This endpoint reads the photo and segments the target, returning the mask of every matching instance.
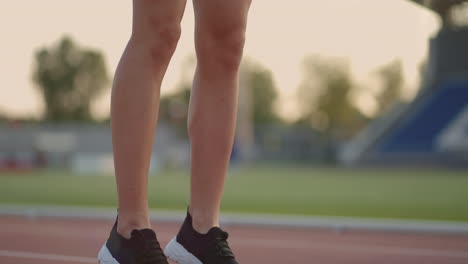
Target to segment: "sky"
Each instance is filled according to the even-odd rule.
[[[408,96],[414,94],[419,82],[419,65],[427,57],[428,41],[437,31],[440,23],[435,14],[407,0],[337,0],[333,1],[313,0],[253,0],[250,12],[244,56],[272,70],[280,96],[278,111],[284,116],[293,116],[295,109],[295,92],[301,80],[301,63],[306,55],[316,55],[348,58],[355,82],[372,85],[372,72],[395,59],[402,59]],[[34,53],[42,47],[54,45],[65,34],[70,36],[81,46],[100,50],[104,54],[109,72],[112,76],[130,34],[132,4],[130,0],[83,0],[79,1],[45,0],[37,1],[17,0],[3,2],[0,11],[0,32],[1,36],[0,63],[0,111],[14,116],[40,116],[44,108],[37,89],[31,79],[34,63]],[[167,93],[175,88],[181,76],[181,68],[187,57],[194,54],[193,37],[193,6],[188,2],[182,25],[182,35],[162,86],[162,93]],[[98,99],[92,110],[99,116],[106,116],[109,111],[110,89]]]

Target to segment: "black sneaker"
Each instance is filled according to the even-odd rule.
[[[111,231],[108,239],[101,249],[98,255],[98,263],[101,264],[168,264],[167,259],[161,248],[154,231],[150,229],[133,230],[131,233],[131,239],[126,239],[117,232],[117,221],[116,221]]]
[[[207,234],[201,234],[194,230],[192,224],[192,218],[188,212],[187,216],[177,236],[172,239],[164,250],[164,252],[168,258],[179,264],[238,264],[227,242],[228,233],[222,230],[218,227],[214,227],[209,230]]]

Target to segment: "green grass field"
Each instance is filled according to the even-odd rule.
[[[464,171],[397,169],[349,169],[281,167],[238,168],[231,171],[228,178],[223,203],[223,210],[230,212],[311,215],[365,217],[468,221],[468,174]],[[15,204],[68,205],[108,207],[116,207],[116,196],[114,179],[110,176],[73,175],[63,172],[41,172],[10,174],[0,173],[0,203]],[[150,178],[149,199],[151,207],[158,208],[183,210],[187,207],[189,184],[187,171],[166,171]]]

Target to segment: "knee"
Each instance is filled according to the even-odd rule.
[[[199,69],[207,68],[210,72],[217,71],[222,71],[225,73],[237,74],[242,57],[245,40],[245,27],[233,27],[230,28],[210,30],[204,31],[197,36],[197,42],[196,44]]]
[[[179,23],[173,23],[165,25],[155,28],[154,34],[157,36],[153,48],[152,54],[157,56],[159,51],[163,52],[163,54],[172,56],[175,50],[181,34],[181,29]]]
[[[170,22],[159,22],[154,21],[145,29],[135,30],[132,34],[130,41],[144,50],[145,55],[153,61],[158,62],[165,61],[169,61],[173,54],[176,48],[178,41],[180,37],[181,33],[180,23],[178,21]]]

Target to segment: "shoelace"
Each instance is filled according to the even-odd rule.
[[[215,239],[215,250],[216,250],[215,254],[219,256],[226,257],[234,257],[234,256],[228,244],[227,240],[229,236],[227,232],[222,231]]]
[[[162,250],[158,241],[153,239],[149,240],[145,240],[145,248],[142,250],[137,259],[137,263],[140,264],[146,264],[163,263],[168,264],[167,259],[164,254]]]

